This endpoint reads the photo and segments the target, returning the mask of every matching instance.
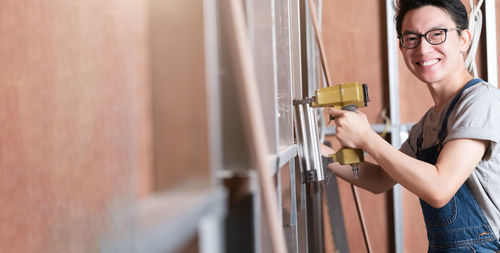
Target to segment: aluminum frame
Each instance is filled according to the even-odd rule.
[[[386,19],[388,62],[389,92],[391,125],[391,142],[394,147],[398,149],[401,145],[400,111],[399,110],[400,106],[399,99],[399,77],[396,32],[393,18],[395,14],[394,0],[386,0]],[[394,247],[396,253],[400,253],[404,252],[404,239],[403,222],[402,193],[401,186],[398,184],[393,187],[393,202],[394,224]]]
[[[498,74],[497,49],[496,26],[496,19],[495,0],[485,0],[485,9],[486,43],[486,47],[487,55],[486,53],[487,63],[487,68],[488,82],[494,86],[498,87]]]

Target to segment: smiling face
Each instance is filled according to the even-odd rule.
[[[430,45],[423,36],[420,43],[416,48],[410,49],[400,47],[403,57],[408,68],[417,78],[426,83],[435,83],[443,81],[451,77],[464,71],[464,59],[462,53],[466,51],[470,42],[469,33],[466,29],[462,34],[467,36],[460,36],[458,31],[448,31],[445,42],[438,45]],[[426,6],[410,11],[406,14],[402,23],[402,34],[409,33],[423,34],[433,29],[440,28],[454,28],[457,26],[449,15],[443,10],[437,7],[431,6]]]

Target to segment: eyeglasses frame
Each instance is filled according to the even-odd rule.
[[[398,35],[398,40],[399,38],[401,47],[408,49],[413,49],[418,47],[422,41],[421,38],[424,37],[427,42],[432,45],[437,45],[441,44],[445,42],[447,38],[447,33],[451,31],[460,31],[463,30],[457,27],[456,27],[454,28],[438,28],[432,29],[423,34],[409,32],[402,34]],[[428,34],[431,32],[436,31],[436,30],[440,30],[445,32],[445,37],[443,41],[439,43],[433,43],[428,40],[427,35]],[[404,45],[402,39],[401,41],[402,36],[407,35],[409,34],[415,35],[418,37],[418,41],[415,47],[411,47],[409,48],[405,46]]]

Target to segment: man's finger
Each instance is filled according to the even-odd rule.
[[[342,116],[344,115],[346,111],[340,110],[332,107],[330,108],[329,109],[329,113],[334,116]]]

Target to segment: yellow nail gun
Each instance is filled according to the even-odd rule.
[[[367,84],[360,84],[356,82],[352,83],[347,83],[341,84],[319,89],[315,91],[315,102],[311,103],[313,107],[332,107],[345,110],[354,111],[358,108],[367,106],[369,100]],[[364,161],[363,151],[359,149],[353,149],[344,147],[329,157],[332,157],[334,162],[337,162],[343,165],[351,165],[353,168],[353,172],[356,179],[359,179],[358,169],[357,165]]]
[[[310,107],[332,107],[345,110],[354,111],[358,108],[367,106],[369,100],[367,84],[352,83],[345,83],[316,90],[314,97],[293,101],[296,111],[296,129],[297,141],[299,148],[299,157],[304,158],[300,160],[304,169],[305,168],[304,174],[305,182],[324,180],[323,170],[323,162],[318,162],[322,165],[317,165],[316,157],[319,157],[319,143],[315,128],[310,126],[311,117],[307,113]],[[359,149],[352,149],[343,147],[334,154],[329,155],[330,162],[337,162],[343,165],[351,165],[353,168],[354,177],[359,179],[358,169],[357,165],[364,161],[363,151]]]

